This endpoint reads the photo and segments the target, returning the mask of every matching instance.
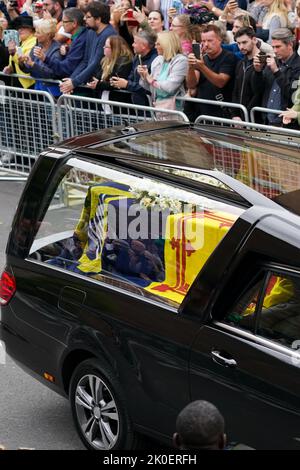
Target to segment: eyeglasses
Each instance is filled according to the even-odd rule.
[[[111,49],[111,47],[109,46],[104,45],[103,48],[106,49]]]
[[[87,14],[85,17],[85,19],[89,19],[94,17],[91,15],[88,16]]]
[[[62,22],[63,24],[68,23],[73,23],[73,20],[62,20]]]

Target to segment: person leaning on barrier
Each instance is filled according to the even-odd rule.
[[[257,39],[254,30],[250,27],[240,29],[236,34],[235,38],[239,48],[244,57],[245,58],[237,63],[235,71],[235,79],[232,100],[234,102],[245,106],[250,111],[253,107],[261,105],[262,94],[260,86],[260,74],[253,68],[253,57],[258,54],[260,51],[257,46]],[[231,109],[233,119],[242,120],[243,116],[242,112],[237,109]],[[261,59],[266,58],[266,54],[260,54]]]
[[[187,405],[179,414],[176,421],[176,431],[173,436],[173,446],[181,450],[189,450],[193,451],[198,450],[224,450],[226,442],[226,436],[224,432],[225,425],[223,417],[219,411],[213,404],[203,400],[197,400]]]
[[[13,41],[8,44],[8,48],[10,56],[9,59],[9,65],[3,69],[4,73],[9,74],[16,73],[20,75],[24,75],[24,73],[20,67],[20,63],[22,62],[22,58],[28,55],[31,50],[36,44],[36,38],[34,34],[34,29],[32,17],[28,16],[18,16],[12,23],[12,29],[15,29],[19,31],[20,45],[19,49]],[[26,89],[30,88],[35,84],[34,80],[25,78],[21,78],[17,79],[14,79],[13,85],[18,87],[21,86]]]
[[[264,91],[263,95],[262,106],[269,109],[280,110],[284,110],[287,108],[291,108],[293,104],[292,99],[295,89],[293,86],[298,81],[300,74],[300,58],[294,50],[294,36],[288,28],[279,28],[272,33],[272,46],[274,51],[275,57],[267,57],[265,65],[260,61],[258,56],[254,56],[253,64],[256,71],[261,73],[261,86]],[[282,126],[281,118],[277,115],[272,113],[266,113],[264,117],[264,123],[269,125]],[[297,124],[292,127],[298,127]]]
[[[151,64],[151,75],[147,68],[142,65],[138,66],[138,72],[141,77],[140,83],[145,89],[150,91],[154,105],[159,108],[163,108],[175,110],[180,108],[180,103],[176,103],[175,96],[183,96],[185,93],[184,82],[187,71],[187,58],[183,54],[180,39],[174,31],[166,31],[158,34],[157,38],[156,47],[158,55]],[[168,118],[172,119],[172,115],[170,116],[166,115],[160,116],[164,119]]]
[[[83,60],[85,51],[86,40],[87,34],[87,30],[84,26],[84,14],[77,8],[69,8],[64,11],[62,21],[65,31],[71,35],[71,44],[66,50],[66,46],[61,46],[61,53],[63,48],[66,53],[63,57],[50,56],[45,54],[42,50],[36,52],[36,56],[48,66],[52,69],[55,75],[60,78],[69,77]]]
[[[144,106],[150,105],[146,94],[150,94],[140,85],[140,76],[137,70],[139,65],[147,66],[148,72],[150,72],[151,65],[153,61],[157,56],[157,52],[154,46],[157,38],[156,32],[145,30],[138,33],[134,36],[133,48],[136,55],[133,60],[131,71],[127,80],[123,78],[113,77],[113,88],[122,89],[132,92],[131,98],[133,103]]]
[[[214,101],[231,101],[232,96],[233,80],[236,63],[236,57],[231,53],[222,49],[221,45],[222,41],[222,37],[219,28],[214,25],[207,25],[203,27],[201,34],[201,53],[198,59],[193,53],[189,54],[188,59],[189,66],[186,81],[187,86],[193,97]],[[194,121],[200,114],[223,117],[230,117],[224,114],[222,108],[218,106],[204,104],[192,103],[186,102],[185,111],[191,121]]]
[[[88,87],[95,90],[95,95],[99,98],[120,102],[131,102],[129,93],[120,92],[113,87],[113,77],[115,77],[127,79],[131,70],[132,58],[132,53],[126,41],[120,36],[112,36],[107,38],[104,48],[104,57],[101,62],[101,72],[95,76],[92,81],[87,84]]]
[[[72,73],[69,78],[64,78],[64,82],[60,87],[62,93],[72,93],[75,88],[85,84],[93,77],[98,70],[100,62],[104,55],[104,45],[108,37],[117,34],[114,28],[110,24],[110,10],[109,6],[97,1],[89,2],[85,15],[85,19],[86,25],[89,30],[87,34],[85,45],[85,50],[83,59]]]
[[[40,80],[41,79],[56,79],[57,77],[51,67],[50,67],[38,58],[41,52],[47,57],[60,58],[60,45],[55,39],[57,21],[54,19],[44,19],[38,21],[36,27],[36,32],[35,34],[38,42],[36,46],[31,50],[29,54],[23,58],[23,64],[21,67],[24,72],[30,73],[31,76],[37,78],[34,86],[35,90],[46,91],[56,97],[60,96],[60,91],[58,85]]]
[[[299,128],[300,126],[300,86],[295,93],[294,96],[293,100],[294,104],[292,108],[288,108],[279,115],[282,119],[283,124],[287,125],[291,123],[293,120],[297,120]]]

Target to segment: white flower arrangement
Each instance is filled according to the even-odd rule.
[[[175,175],[185,177],[191,179],[195,181],[200,182],[224,189],[230,190],[230,188],[226,186],[226,185],[214,177],[213,177],[209,175],[201,174],[194,172],[183,170],[172,169],[170,172]],[[214,171],[215,170],[219,171],[215,167]]]
[[[172,188],[164,184],[161,184],[151,180],[141,179],[140,181],[136,181],[134,185],[131,186],[129,191],[136,200],[138,200],[141,206],[148,209],[162,210],[160,211],[169,210],[173,213],[179,213],[184,211],[184,206],[187,205],[191,206],[191,210],[202,210],[211,208],[211,204],[207,198],[179,189]]]

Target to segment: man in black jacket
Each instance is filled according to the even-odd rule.
[[[249,27],[246,27],[239,30],[235,35],[235,39],[241,52],[244,56],[244,59],[238,62],[235,71],[235,78],[232,101],[243,105],[250,111],[252,107],[261,106],[262,94],[262,90],[260,82],[261,78],[261,74],[254,69],[253,64],[253,57],[257,55],[260,52],[257,46],[257,40],[253,28]],[[233,119],[240,120],[243,118],[243,113],[237,109],[232,109],[232,113]],[[261,60],[266,60],[266,56],[260,53]]]
[[[258,56],[255,57],[253,63],[255,70],[261,74],[261,85],[264,90],[262,106],[270,109],[279,110],[284,110],[287,108],[291,108],[293,104],[292,99],[293,95],[298,84],[298,80],[300,76],[300,58],[294,50],[294,38],[291,32],[288,28],[279,28],[272,33],[272,46],[276,57],[267,57],[265,66],[260,62]],[[278,115],[271,113],[266,113],[264,119],[266,124],[278,126],[282,125],[281,119]]]

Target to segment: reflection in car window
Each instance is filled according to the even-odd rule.
[[[150,158],[158,161],[172,162],[176,164],[194,166],[203,170],[217,170],[243,183],[299,215],[299,204],[295,203],[295,199],[299,199],[300,185],[300,164],[298,150],[287,146],[283,150],[278,146],[267,144],[263,141],[259,142],[236,141],[236,143],[228,142],[226,135],[214,132],[212,137],[209,132],[201,135],[185,128],[181,130],[180,129],[157,132],[152,140],[148,135],[129,136],[126,140],[99,145],[99,150],[116,156],[121,155],[129,156],[133,155],[143,159]]]
[[[280,343],[288,347],[292,347],[292,343],[300,338],[300,277],[285,275],[278,273],[272,273],[267,285],[264,297],[263,306],[259,316],[257,334],[264,337]]]
[[[30,256],[47,264],[98,280],[162,302],[177,306],[181,303],[198,273],[210,255],[244,209],[238,208],[147,177],[136,176],[129,171],[122,171],[72,158],[68,164],[68,170],[55,193],[33,243]]]
[[[258,281],[244,293],[233,308],[229,312],[226,316],[224,320],[227,323],[233,326],[237,326],[244,329],[254,331],[255,324],[256,312],[257,303],[259,299],[259,295],[263,285],[263,278]]]

